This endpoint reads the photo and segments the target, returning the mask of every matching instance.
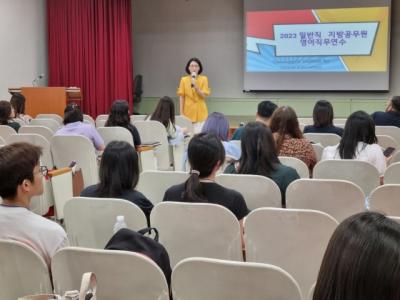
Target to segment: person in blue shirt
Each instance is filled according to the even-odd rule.
[[[400,127],[400,96],[394,96],[388,101],[387,106],[385,112],[374,112],[371,116],[375,123],[375,125],[382,126],[393,126]]]

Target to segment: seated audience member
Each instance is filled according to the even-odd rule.
[[[14,93],[10,99],[10,103],[12,107],[13,112],[12,113],[12,118],[22,121],[25,124],[29,124],[32,119],[30,116],[25,114],[25,98],[22,94],[18,93]]]
[[[322,156],[321,160],[332,159],[354,159],[368,162],[375,166],[382,176],[386,168],[386,159],[381,148],[377,143],[377,138],[375,134],[375,126],[371,117],[366,113],[362,111],[357,111],[350,115],[346,122],[343,135],[339,144],[334,146],[325,147]]]
[[[182,143],[184,140],[184,134],[186,129],[180,127],[175,124],[175,109],[173,100],[169,96],[165,96],[160,99],[158,104],[151,116],[149,120],[157,121],[163,124],[166,129],[169,142],[172,145],[176,145]]]
[[[12,121],[12,110],[11,106],[9,102],[5,100],[1,100],[0,103],[0,125],[6,125],[13,128],[17,133],[20,127],[20,124],[16,122]]]
[[[270,118],[278,106],[274,103],[270,101],[266,100],[259,103],[258,106],[255,120],[264,124],[269,127],[270,119]],[[232,140],[240,140],[244,129],[244,126],[240,126],[242,127],[237,128],[234,133],[232,137]]]
[[[139,167],[138,156],[134,148],[129,143],[122,141],[113,141],[108,144],[103,153],[100,164],[99,173],[100,183],[96,185],[92,185],[86,188],[81,192],[81,196],[86,197],[119,198],[127,200],[135,204],[141,208],[145,214],[148,220],[152,209],[153,205],[143,194],[135,190],[137,184],[139,179]]]
[[[295,111],[289,106],[278,107],[271,117],[270,128],[273,133],[279,157],[280,156],[286,156],[298,158],[304,162],[311,171],[317,161],[316,155],[310,142],[304,138],[299,126],[299,123]]]
[[[104,150],[104,142],[102,138],[93,125],[83,122],[83,115],[79,107],[75,104],[68,104],[64,111],[64,126],[57,131],[54,135],[79,135],[84,136],[90,139],[94,145],[95,148],[100,151]]]
[[[330,240],[323,259],[314,291],[313,300],[326,300],[330,299],[341,300],[395,300],[400,299],[400,225],[396,222],[379,213],[373,212],[364,212],[350,217],[345,220],[337,227]]]
[[[204,124],[201,131],[203,133],[212,133],[216,135],[222,142],[223,146],[225,150],[225,154],[230,158],[236,160],[240,158],[241,154],[241,149],[237,145],[232,142],[228,141],[229,127],[229,122],[225,116],[221,113],[217,112],[214,112],[209,115]]]
[[[387,106],[385,112],[374,112],[371,116],[376,126],[393,126],[400,127],[400,96],[394,96],[388,101]]]
[[[278,186],[281,192],[282,198],[282,206],[285,207],[285,194],[287,186],[293,181],[300,178],[296,170],[290,167],[281,164],[277,156],[276,151],[275,143],[270,129],[263,124],[258,122],[249,122],[244,128],[241,139],[241,143],[242,153],[241,157],[237,163],[232,163],[226,168],[225,173],[244,174],[248,174],[265,176],[273,180]]]
[[[39,166],[39,162],[41,151],[39,147],[26,143],[15,143],[0,148],[0,195],[3,201],[0,207],[0,239],[12,240],[22,242],[35,250],[50,267],[51,258],[59,249],[68,245],[67,237],[63,228],[56,223],[41,216],[29,211],[30,202],[32,197],[43,194],[43,176],[47,175],[47,168]]]
[[[313,111],[313,119],[314,125],[308,125],[304,127],[304,133],[327,133],[336,134],[342,136],[343,132],[343,128],[337,127],[333,125],[333,121],[334,115],[333,108],[330,102],[325,100],[320,100],[316,102]]]
[[[166,191],[164,196],[163,201],[194,202],[201,202],[218,204],[223,206],[230,210],[237,218],[242,223],[243,218],[248,214],[248,209],[243,197],[239,192],[223,187],[215,182],[216,173],[225,161],[225,152],[220,140],[216,135],[208,133],[201,133],[194,136],[189,143],[188,150],[188,156],[190,167],[190,176],[187,181],[181,184],[173,186]]]
[[[117,100],[113,102],[111,107],[110,112],[108,119],[105,124],[106,127],[118,126],[123,127],[129,130],[132,136],[134,145],[137,146],[141,145],[141,141],[139,133],[135,126],[131,124],[130,120],[129,109],[129,105],[127,101],[123,100]]]

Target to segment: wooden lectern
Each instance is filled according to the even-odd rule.
[[[19,92],[24,95],[26,99],[25,108],[25,113],[35,118],[39,114],[43,114],[48,113],[57,114],[63,116],[65,107],[69,101],[82,101],[81,93],[79,88],[51,87],[22,87],[20,88],[10,88],[9,91],[11,93],[15,92]]]

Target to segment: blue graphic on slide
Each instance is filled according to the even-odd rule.
[[[274,39],[266,39],[251,37],[248,36],[246,40],[247,46],[247,61],[246,70],[249,72],[317,72],[347,72],[348,70],[341,56],[367,56],[371,55],[375,39],[380,22],[360,22],[358,23],[330,23],[308,24],[280,24],[274,25]]]
[[[259,52],[247,51],[247,66],[246,68],[248,72],[263,72],[267,71],[276,72],[316,72],[314,71],[323,72],[347,72],[346,67],[339,56],[300,56],[278,57],[275,54],[275,48],[276,47],[264,44],[259,44],[258,47]]]

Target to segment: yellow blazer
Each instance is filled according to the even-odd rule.
[[[192,76],[188,75],[181,78],[179,86],[177,90],[177,95],[184,97],[184,105],[182,114],[189,118],[193,122],[201,122],[205,120],[208,116],[208,112],[207,107],[205,102],[205,98],[198,94],[195,89],[191,87],[191,77]],[[210,96],[210,89],[208,86],[208,78],[202,75],[198,75],[196,79],[196,83],[199,88],[206,96]]]

